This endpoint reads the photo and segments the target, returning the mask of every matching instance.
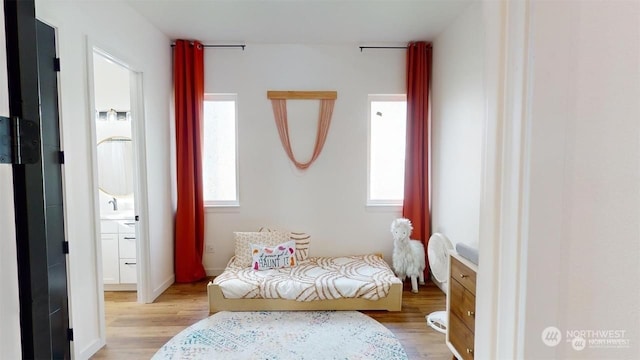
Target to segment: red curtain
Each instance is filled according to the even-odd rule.
[[[405,184],[403,210],[403,216],[411,221],[413,226],[412,238],[423,241],[426,249],[431,232],[430,225],[431,221],[429,203],[429,150],[430,146],[429,127],[429,89],[431,70],[432,49],[431,45],[424,42],[413,42],[408,44],[407,51],[407,128],[405,170]],[[424,274],[428,277],[430,267],[426,267]]]
[[[177,208],[175,222],[175,274],[177,282],[191,282],[199,280],[206,276],[202,262],[204,238],[204,216],[202,162],[202,126],[204,95],[204,79],[203,48],[201,43],[182,40],[177,40],[174,49],[174,80],[176,136],[177,176]]]

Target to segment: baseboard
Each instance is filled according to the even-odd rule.
[[[224,270],[224,268],[207,268],[205,269],[207,277],[208,276],[217,276],[221,274]]]
[[[175,282],[175,274],[173,274],[163,282],[160,286],[153,290],[152,297],[152,301],[153,301],[159,296]]]
[[[101,339],[99,338],[94,340],[94,341],[79,352],[77,354],[75,357],[77,359],[88,359],[98,352],[101,348],[105,346],[105,342]],[[75,342],[74,345],[75,347]]]
[[[104,291],[137,291],[137,285],[135,284],[104,284]]]

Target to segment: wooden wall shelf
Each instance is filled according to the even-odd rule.
[[[333,100],[337,99],[337,91],[267,91],[267,95],[268,99],[328,99]]]

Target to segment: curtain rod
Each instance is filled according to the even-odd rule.
[[[361,53],[363,50],[364,49],[407,49],[407,47],[405,46],[359,46]]]
[[[214,45],[210,45],[202,44],[202,47],[205,48],[241,48],[244,52],[246,45],[247,44],[228,44]],[[171,44],[171,47],[175,47],[175,44]]]

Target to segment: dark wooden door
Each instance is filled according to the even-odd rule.
[[[63,156],[60,147],[57,71],[59,63],[56,57],[55,29],[35,19],[35,8],[33,0],[5,0],[5,13],[10,110],[12,117],[35,129],[35,136],[25,139],[35,146],[37,155],[13,165],[14,195],[19,286],[22,354],[24,359],[70,359],[70,339],[67,290],[66,255],[68,247],[65,241],[62,175]]]
[[[36,20],[38,52],[38,63],[41,123],[42,135],[42,156],[44,189],[44,206],[47,253],[48,292],[49,304],[48,313],[50,324],[51,349],[53,358],[69,358],[70,349],[67,328],[69,327],[66,262],[66,256],[62,178],[62,167],[63,157],[61,152],[60,139],[57,72],[58,61],[56,56],[55,31],[52,27]]]

